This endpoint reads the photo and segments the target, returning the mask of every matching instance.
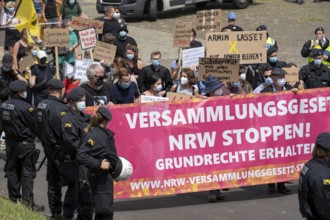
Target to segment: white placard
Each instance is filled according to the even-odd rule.
[[[96,32],[94,28],[90,28],[88,29],[87,29],[79,31],[79,35],[81,43],[81,46],[83,50],[90,48],[92,48],[96,46],[96,40],[97,40],[96,36]]]
[[[202,59],[205,55],[205,48],[203,47],[196,47],[198,48],[194,48],[182,50],[182,67],[184,68],[194,66],[198,66],[199,62],[199,58],[202,57]]]
[[[82,60],[76,60],[75,63],[74,75],[74,79],[78,80],[82,80],[87,79],[86,70],[87,72],[88,67],[92,64],[99,64],[99,62],[96,62],[89,59],[86,59]]]
[[[74,66],[68,63],[65,63],[64,69],[65,75],[66,76],[70,75],[74,73]]]
[[[169,99],[164,97],[152,96],[141,95],[141,103],[155,102],[168,101]]]

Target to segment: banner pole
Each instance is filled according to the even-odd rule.
[[[92,48],[88,49],[90,50],[90,57],[92,61],[94,61]]]
[[[56,45],[55,49],[55,53],[56,67],[56,78],[59,79],[60,79],[59,74],[59,68],[58,53],[58,48]]]

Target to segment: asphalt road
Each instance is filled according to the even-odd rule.
[[[295,181],[287,186],[292,190],[292,195],[283,195],[279,194],[268,195],[266,186],[256,186],[233,189],[224,193],[225,200],[215,203],[207,203],[208,192],[201,192],[154,198],[123,200],[115,201],[115,220],[121,220],[132,219],[136,220],[173,219],[196,219],[251,220],[262,219],[275,220],[279,219],[286,220],[303,219],[298,211],[297,182]],[[234,10],[238,15],[237,24],[247,30],[253,30],[261,24],[267,25],[271,37],[277,40],[279,45],[279,60],[296,63],[300,67],[306,63],[305,59],[300,56],[300,50],[304,42],[313,37],[315,28],[321,26],[325,28],[326,34],[330,32],[329,14],[330,2],[313,3],[312,0],[308,0],[302,5],[295,4],[294,1],[272,0],[255,0],[253,5],[243,10],[236,10],[229,4],[219,6],[215,4],[208,5],[205,9],[218,8],[223,8],[222,21],[225,22],[228,11]],[[143,61],[147,64],[149,63],[149,55],[151,51],[157,49],[161,51],[163,55],[162,63],[167,66],[177,55],[177,49],[172,47],[173,24],[177,21],[194,21],[197,8],[189,7],[184,10],[177,10],[159,15],[157,22],[149,22],[142,19],[127,19],[129,34],[137,40]],[[35,181],[35,199],[38,204],[47,205],[45,170],[45,165],[39,173]],[[95,0],[80,0],[81,4],[86,14],[91,18],[99,18],[103,16],[96,13]],[[7,196],[6,183],[3,172],[0,181],[0,193]],[[0,169],[3,169],[5,156],[4,152],[0,150]],[[198,33],[198,37],[203,43],[204,33]],[[48,207],[45,214],[49,214]]]

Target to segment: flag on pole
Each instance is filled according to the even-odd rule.
[[[15,25],[15,28],[22,32],[23,29],[27,29],[29,33],[33,36],[39,36],[40,34],[40,30],[38,25],[38,21],[37,14],[34,7],[33,2],[32,0],[17,0],[17,6],[16,13],[15,17],[20,20],[20,24]]]

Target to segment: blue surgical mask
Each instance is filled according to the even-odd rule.
[[[121,88],[125,89],[129,88],[129,87],[131,83],[132,82],[119,82],[118,84]]]
[[[269,62],[274,63],[278,62],[277,61],[277,57],[270,57],[269,60]]]
[[[39,51],[36,50],[31,50],[31,54],[34,56],[37,56],[37,52]]]
[[[278,86],[283,87],[284,86],[286,82],[285,78],[278,78],[277,81]]]
[[[15,12],[15,8],[13,7],[9,8],[6,9],[10,12]]]
[[[85,101],[81,101],[76,103],[77,107],[78,110],[81,111],[85,110],[86,106],[86,102]]]
[[[119,36],[123,38],[126,37],[127,33],[127,32],[123,30],[119,32]]]
[[[159,66],[160,65],[160,61],[155,59],[151,59],[153,60],[151,62],[153,66]]]
[[[4,66],[2,67],[3,71],[7,72],[11,70],[11,67],[6,67]]]
[[[233,82],[232,85],[234,87],[239,87],[240,86],[240,82]]]
[[[269,77],[265,79],[265,84],[270,85],[274,84],[273,83],[273,81],[271,77]]]
[[[154,88],[155,93],[156,92],[160,92],[162,89],[162,85],[160,84],[158,85]]]
[[[322,59],[314,59],[314,64],[317,65],[321,65],[322,61]]]
[[[128,60],[133,60],[134,58],[134,54],[126,54]]]

